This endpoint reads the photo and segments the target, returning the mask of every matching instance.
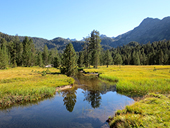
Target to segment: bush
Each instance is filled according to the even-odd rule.
[[[42,76],[45,76],[46,74],[46,72],[44,71],[42,71]]]

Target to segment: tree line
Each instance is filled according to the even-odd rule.
[[[48,50],[47,46],[45,45],[43,51],[36,50],[33,43],[32,39],[30,39],[27,37],[21,42],[18,37],[17,35],[14,39],[8,42],[3,38],[0,41],[0,69],[4,69],[10,67],[15,67],[20,66],[27,67],[34,66],[38,66],[42,67],[48,64],[54,64],[57,61],[57,63],[60,62],[60,58],[57,49]]]
[[[133,41],[126,45],[121,47],[113,48],[110,51],[112,55],[113,61],[112,65],[113,64],[134,65],[170,65],[170,40],[168,41],[165,40],[161,41],[156,41],[152,43],[148,42],[148,43],[143,45],[138,43],[138,42]],[[102,64],[105,64],[105,62],[103,61],[104,63]]]
[[[61,72],[69,76],[74,75],[77,67],[83,68],[81,67],[90,67],[91,64],[95,69],[100,65],[114,65],[170,65],[170,41],[162,40],[164,41],[159,41],[151,43],[144,44],[140,44],[137,42],[133,41],[128,44],[121,47],[113,48],[109,50],[104,51],[100,45],[101,41],[99,31],[93,30],[88,37],[84,38],[83,50],[79,52],[75,52],[73,45],[70,43],[66,46],[65,50],[60,54],[56,48],[49,50],[45,44],[43,51],[37,50],[35,48],[33,41],[27,37],[21,42],[17,36],[11,40],[6,41],[4,37],[0,39],[0,69],[4,69],[10,67],[25,66],[23,67],[38,66],[43,67],[49,64],[53,64],[55,68],[60,68]]]
[[[98,56],[98,65],[107,65],[170,65],[170,40],[164,40],[162,41],[156,41],[152,43],[148,42],[147,44],[140,44],[137,42],[133,41],[126,45],[121,46],[123,47],[111,48],[113,49],[103,51],[100,47],[97,52]],[[92,66],[96,67],[94,64],[95,58],[92,57],[94,54],[91,53],[91,37],[85,39],[84,50],[80,52],[79,53],[78,67],[89,67],[89,65],[94,65]]]

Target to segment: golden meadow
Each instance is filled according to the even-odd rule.
[[[97,69],[84,69],[86,73],[87,72],[96,72],[100,73],[99,76],[102,80],[103,79],[110,81],[117,81],[116,85],[117,91],[118,92],[122,94],[131,95],[145,95],[143,99],[134,103],[133,105],[127,106],[122,110],[117,110],[115,113],[114,117],[109,117],[109,123],[110,127],[126,128],[137,127],[166,127],[164,128],[170,127],[170,66],[154,65],[152,66],[109,66],[109,68],[106,68],[106,66],[102,66]]]
[[[59,70],[55,68],[49,68],[49,69],[37,67],[16,67],[18,68],[13,68],[5,70],[0,70],[0,107],[4,107],[9,106],[12,104],[21,102],[30,101],[34,101],[42,98],[47,96],[51,96],[55,94],[56,88],[56,87],[65,85],[69,85],[74,83],[74,79],[65,75],[61,75]]]
[[[101,66],[97,69],[84,69],[85,72],[97,72],[101,75],[98,76],[102,79],[104,79],[110,81],[117,81],[116,87],[118,92],[120,93],[135,94],[146,94],[150,92],[168,94],[170,93],[170,66],[155,66],[157,65],[151,66],[125,66],[119,65],[121,66],[109,66],[107,69],[106,66]]]

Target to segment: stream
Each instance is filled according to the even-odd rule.
[[[73,88],[64,90],[60,92],[56,92],[55,96],[48,98],[46,98],[40,101],[22,104],[20,105],[14,105],[13,107],[5,109],[0,109],[0,128],[108,128],[109,126],[106,121],[110,115],[112,117],[117,109],[123,109],[127,105],[134,103],[134,100],[126,96],[117,93],[115,85],[109,83],[105,83],[100,80],[95,76],[89,76],[87,77],[80,73],[75,79],[76,81]]]

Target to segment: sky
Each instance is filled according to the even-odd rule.
[[[11,35],[27,36],[44,38],[50,40],[57,37],[67,38],[80,40],[84,37],[88,36],[94,29],[100,32],[100,34],[104,34],[110,37],[115,37],[128,31],[138,26],[142,21],[144,19],[148,17],[153,18],[157,18],[161,19],[165,17],[170,16],[170,0],[0,0],[0,32],[5,33]]]

